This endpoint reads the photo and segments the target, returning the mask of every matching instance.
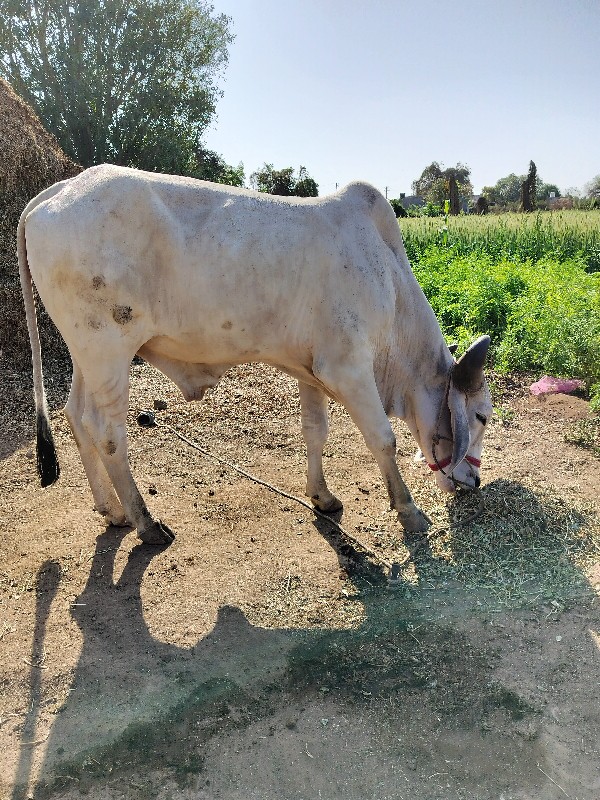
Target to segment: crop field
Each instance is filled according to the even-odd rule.
[[[419,260],[431,246],[439,245],[451,248],[456,255],[485,254],[493,259],[538,260],[549,257],[559,261],[578,257],[589,271],[600,271],[600,210],[586,211],[568,210],[553,212],[540,212],[528,215],[513,213],[499,215],[444,217],[427,217],[405,218],[400,222],[408,255],[411,262]]]
[[[500,372],[543,372],[559,377],[576,377],[585,380],[594,409],[600,408],[600,211],[527,214],[508,214],[503,216],[403,219],[400,224],[413,270],[436,313],[445,335],[463,346],[475,336],[485,333],[491,334],[494,369]]]

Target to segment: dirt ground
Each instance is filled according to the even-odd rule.
[[[235,368],[202,403],[185,405],[174,386],[144,363],[132,366],[130,437],[133,472],[150,505],[178,534],[170,548],[142,546],[131,529],[105,528],[97,515],[70,431],[61,412],[70,379],[47,366],[47,383],[62,471],[58,484],[44,491],[37,486],[32,438],[33,412],[28,374],[2,374],[0,461],[0,689],[0,795],[4,798],[211,800],[440,800],[449,798],[491,800],[597,800],[600,796],[600,517],[598,456],[564,437],[594,419],[583,399],[558,395],[542,399],[529,397],[525,381],[493,378],[496,415],[489,424],[482,473],[483,508],[473,515],[473,497],[450,499],[436,491],[429,469],[413,460],[415,446],[401,422],[396,424],[399,465],[416,499],[434,521],[428,541],[406,541],[388,506],[377,467],[343,408],[331,406],[331,433],[325,459],[329,484],[346,506],[338,521],[375,556],[301,505],[201,454],[173,435],[170,425],[209,451],[292,495],[303,496],[305,467],[295,382],[262,366]],[[156,429],[136,425],[138,412],[164,400]],[[380,559],[403,562],[399,581],[392,590]]]

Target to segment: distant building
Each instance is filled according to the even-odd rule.
[[[425,200],[421,197],[417,195],[407,195],[401,194],[399,201],[403,208],[407,210],[412,206],[416,206],[421,207],[425,204]]]

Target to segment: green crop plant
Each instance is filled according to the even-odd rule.
[[[491,334],[493,345],[492,354],[494,367],[500,371],[536,371],[560,377],[577,377],[585,380],[594,396],[600,385],[600,272],[590,273],[586,271],[586,264],[580,257],[563,260],[547,257],[534,261],[499,259],[477,251],[458,256],[452,247],[430,247],[412,267],[440,322],[444,334],[464,348],[475,336],[485,333]]]
[[[577,257],[581,259],[588,271],[600,271],[600,210],[583,211],[575,210],[540,212],[530,215],[519,214],[487,215],[461,215],[445,219],[443,242],[440,238],[439,220],[424,216],[402,219],[400,223],[409,259],[413,264],[419,261],[431,247],[438,247],[442,244],[453,251],[455,255],[484,254],[495,260],[505,259],[523,261],[530,260],[535,262],[548,257],[561,261]]]

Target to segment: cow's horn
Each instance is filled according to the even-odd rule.
[[[467,392],[476,390],[481,385],[483,368],[490,344],[490,337],[486,335],[477,339],[467,350],[457,362],[453,369],[452,376],[453,382],[457,389]]]

